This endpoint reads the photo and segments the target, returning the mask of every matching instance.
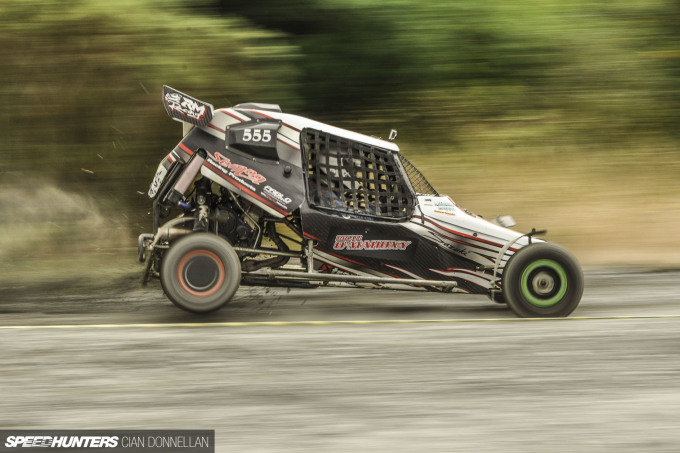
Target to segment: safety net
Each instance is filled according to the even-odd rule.
[[[301,131],[301,141],[307,174],[309,204],[314,207],[357,215],[398,220],[410,218],[415,204],[414,194],[409,187],[397,157],[398,153],[313,129],[308,128]]]

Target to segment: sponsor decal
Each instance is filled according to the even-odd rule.
[[[30,435],[28,436],[8,436],[4,444],[5,448],[14,448],[18,447],[29,448],[34,448],[38,447],[43,448],[114,448],[118,446],[119,440],[118,436],[38,436]]]
[[[285,197],[282,193],[270,186],[266,185],[263,190],[262,195],[266,198],[274,202],[280,206],[286,208],[292,201],[292,199],[288,197]]]
[[[387,240],[377,239],[365,240],[362,235],[337,235],[335,238],[333,248],[335,250],[350,250],[354,251],[375,250],[383,251],[388,250],[401,251],[405,250],[413,241],[393,240]]]
[[[454,202],[449,198],[440,197],[435,199],[425,199],[423,205],[426,206],[433,206],[433,212],[436,213],[454,216],[456,213],[456,206]]]
[[[165,103],[169,111],[176,112],[180,114],[196,121],[200,121],[205,118],[207,110],[206,105],[203,105],[195,100],[187,97],[178,92],[170,92],[165,94]]]
[[[162,182],[167,174],[167,170],[164,165],[163,160],[159,165],[156,174],[155,174],[148,192],[148,196],[151,198],[155,197],[159,189]]]
[[[215,447],[215,437],[214,430],[1,430],[0,435],[0,452],[4,452],[16,450],[25,451],[33,449],[50,450],[65,452],[88,451],[101,449],[112,453],[131,452],[156,452],[171,453],[175,452],[198,453],[214,453]]]
[[[259,185],[268,179],[256,171],[245,166],[231,162],[230,159],[217,152],[213,153],[215,154],[208,153],[208,161],[211,163],[220,167],[223,173],[242,183],[246,180],[258,185]],[[252,189],[253,187],[249,184],[243,184]]]

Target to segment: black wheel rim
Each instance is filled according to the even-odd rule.
[[[206,250],[194,250],[183,256],[178,265],[177,271],[177,275],[180,286],[185,292],[194,296],[203,297],[207,297],[217,292],[224,283],[225,277],[225,272],[224,265],[218,256],[213,252]]]

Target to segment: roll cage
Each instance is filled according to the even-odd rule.
[[[393,151],[359,142],[311,128],[305,128],[299,133],[303,159],[303,170],[306,174],[307,198],[309,206],[317,210],[337,212],[352,215],[386,220],[403,221],[411,217],[417,203],[416,193],[436,194],[436,192],[419,171],[399,153]]]

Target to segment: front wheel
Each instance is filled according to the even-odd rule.
[[[241,269],[238,257],[230,244],[225,240],[214,234],[202,233],[194,233],[180,239],[173,244],[163,258],[160,271],[160,278],[163,289],[170,300],[179,307],[185,310],[196,313],[207,313],[218,309],[227,303],[238,289],[241,277]]]
[[[564,317],[569,315],[578,305],[581,299],[584,287],[582,270],[575,258],[565,248],[549,243],[535,243],[519,249],[509,260],[503,272],[502,279],[502,295],[510,308],[518,317]]]

